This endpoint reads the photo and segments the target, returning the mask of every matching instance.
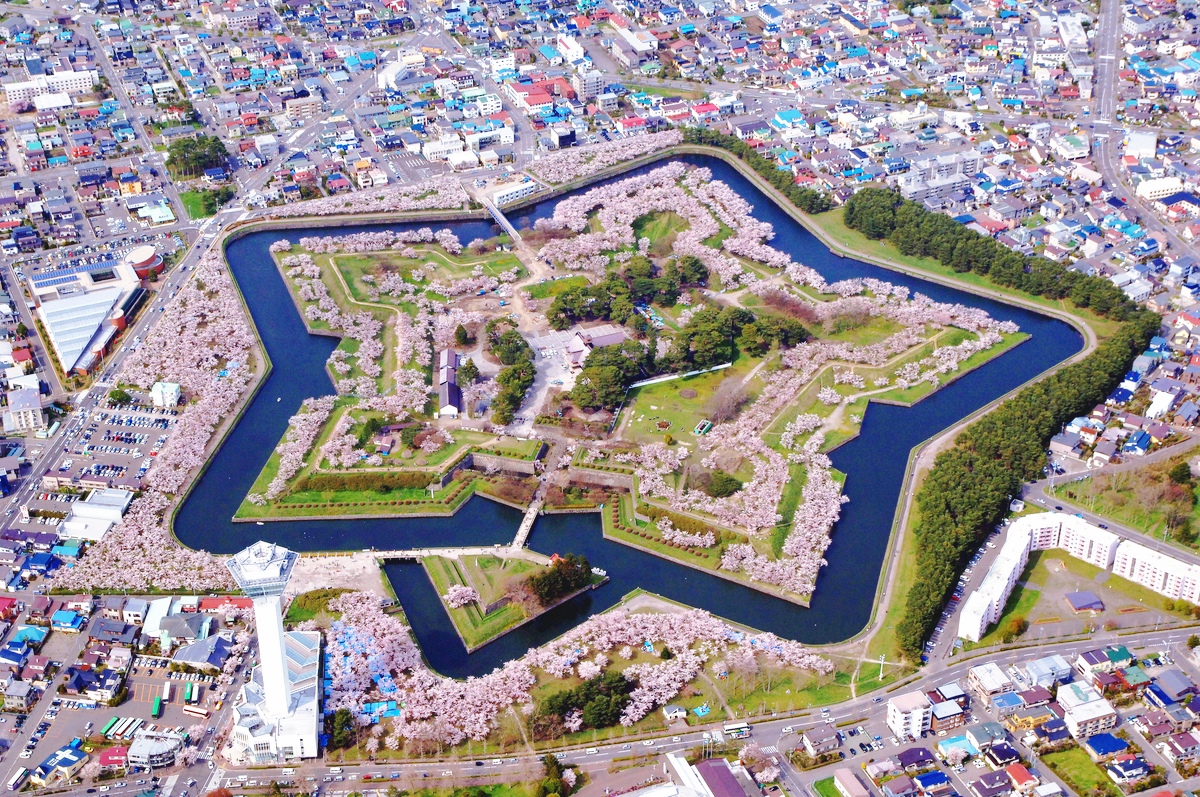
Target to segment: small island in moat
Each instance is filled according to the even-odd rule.
[[[858,432],[870,400],[909,404],[1028,338],[1010,322],[997,322],[979,309],[935,302],[882,280],[855,279],[829,284],[797,254],[774,249],[770,225],[754,220],[749,203],[705,169],[672,162],[568,197],[516,240],[506,235],[463,243],[449,230],[378,231],[277,242],[271,249],[310,331],[341,338],[327,364],[338,395],[306,400],[237,513],[238,520],[453,513],[474,494],[537,511],[601,511],[607,537],[802,604],[811,596],[840,508],[842,475],[833,469],[826,453]],[[448,610],[468,647],[484,644],[536,612],[511,599],[497,607],[515,576],[544,567],[545,556],[431,558],[418,551],[399,553],[423,560],[443,599],[455,585],[478,595]],[[509,548],[524,552],[525,526]]]

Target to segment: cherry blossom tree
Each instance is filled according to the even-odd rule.
[[[453,585],[449,589],[442,597],[447,606],[451,608],[460,608],[474,602],[478,602],[479,598],[478,592],[473,588],[463,585]]]

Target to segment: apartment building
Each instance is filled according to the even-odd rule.
[[[933,713],[933,707],[926,695],[918,690],[890,698],[887,705],[887,725],[894,735],[902,739],[906,737],[919,738],[922,733],[930,729]]]
[[[1112,569],[1114,574],[1147,587],[1173,600],[1185,600],[1191,603],[1200,603],[1200,566],[1188,563],[1130,540],[1123,540],[1116,548],[1115,560]]]
[[[1116,726],[1117,722],[1117,714],[1109,702],[1092,686],[1083,682],[1073,682],[1060,686],[1057,692],[1057,701],[1064,712],[1063,718],[1069,731],[1078,741]]]

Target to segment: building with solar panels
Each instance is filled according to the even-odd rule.
[[[44,326],[50,342],[65,373],[87,373],[99,364],[129,320],[146,300],[148,292],[141,287],[141,280],[162,271],[162,259],[152,245],[134,248],[125,256],[99,260],[93,263],[39,269],[26,278],[36,306],[36,314]]]

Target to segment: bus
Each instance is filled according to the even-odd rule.
[[[185,687],[184,702],[188,704],[192,704],[196,702],[195,685],[193,682],[187,682]]]
[[[123,740],[131,740],[142,726],[146,724],[144,720],[134,718],[130,725],[125,729],[123,736]]]
[[[124,731],[132,721],[132,718],[124,718],[118,720],[117,724],[109,731],[109,737],[113,739],[118,739],[122,738]]]
[[[157,719],[161,718],[163,713],[163,699],[160,697],[155,697],[154,700],[151,714],[152,718]]]
[[[101,735],[108,737],[113,728],[120,722],[120,717],[115,716],[106,723],[101,732]]]
[[[207,710],[197,706],[192,706],[188,705],[183,707],[183,713],[190,716],[202,719],[206,719],[210,716],[210,712]]]
[[[7,784],[8,789],[11,791],[18,791],[23,785],[29,774],[29,770],[23,768],[19,768],[10,779]]]
[[[164,689],[162,699],[164,703],[169,703],[171,696],[171,685],[169,681],[164,683]]]
[[[734,739],[739,739],[748,738],[751,734],[751,726],[746,723],[734,723],[724,726],[723,730],[725,735]]]

